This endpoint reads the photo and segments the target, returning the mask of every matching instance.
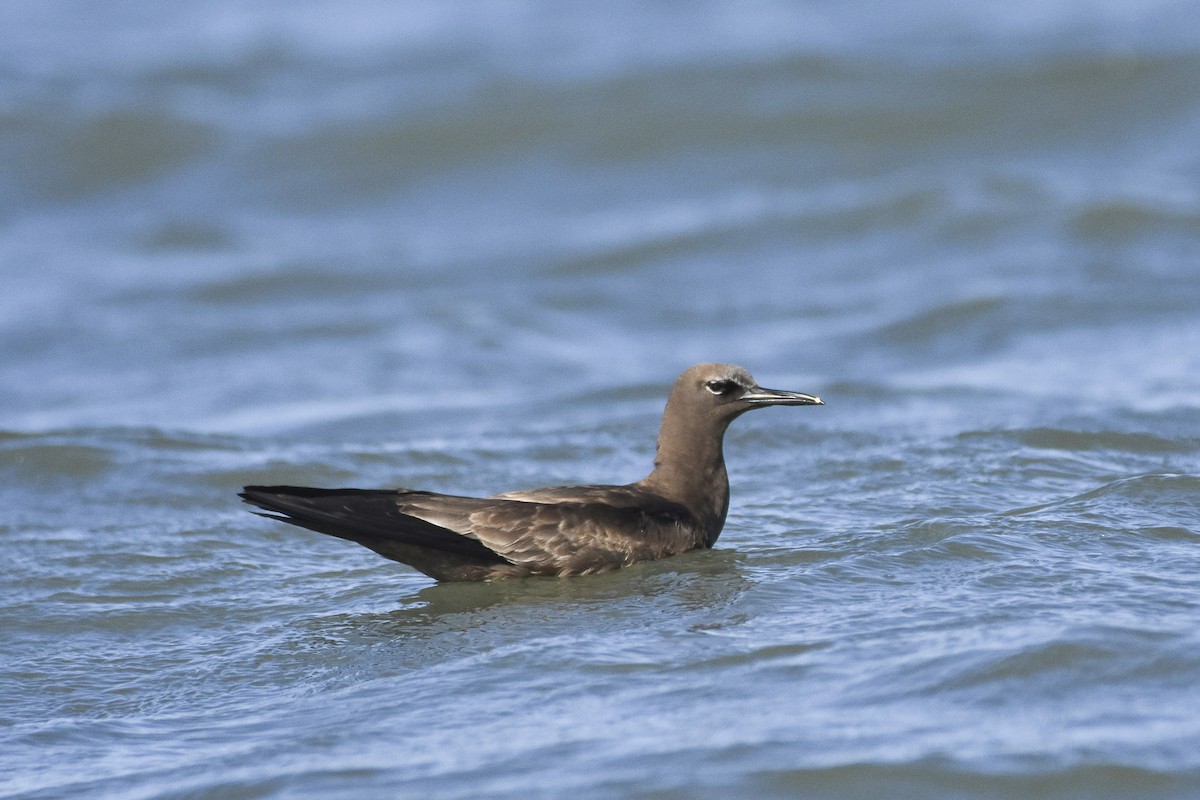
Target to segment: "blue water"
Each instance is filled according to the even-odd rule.
[[[256,3],[92,2],[8,3],[0,13],[0,797],[28,798],[623,797],[1187,798],[1200,796],[1200,80],[1200,11],[1190,2],[852,3]],[[648,472],[663,399],[681,369],[707,359],[743,363],[766,386],[819,393],[827,407],[760,411],[736,422],[726,440],[733,506],[717,548],[602,576],[445,586],[351,544],[250,516],[234,494],[245,483],[416,487],[470,495],[559,483],[633,481]]]

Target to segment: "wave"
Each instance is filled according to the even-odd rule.
[[[968,431],[958,435],[963,441],[1004,439],[1036,449],[1076,452],[1108,451],[1123,452],[1144,455],[1151,454],[1200,453],[1200,438],[1187,436],[1170,438],[1146,432],[1131,432],[1104,430],[1086,431],[1045,427],[997,431]]]
[[[1091,490],[1066,498],[1008,511],[1005,515],[1010,517],[1027,516],[1068,516],[1087,521],[1102,522],[1109,526],[1139,521],[1156,527],[1173,524],[1193,529],[1200,518],[1200,476],[1163,473],[1153,473],[1116,479]]]
[[[855,763],[792,769],[763,770],[753,775],[750,782],[756,793],[768,796],[801,796],[813,798],[880,797],[1070,798],[1076,799],[1137,797],[1149,800],[1174,800],[1188,795],[1200,780],[1200,770],[1158,770],[1115,761],[1063,766],[1057,766],[1045,759],[1016,757],[981,768],[973,768],[950,756],[933,756],[912,761]]]

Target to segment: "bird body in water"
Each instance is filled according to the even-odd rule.
[[[675,382],[664,410],[652,473],[628,485],[563,486],[508,492],[483,499],[411,490],[324,489],[281,486],[246,486],[240,497],[267,512],[266,516],[358,543],[442,581],[474,581],[542,575],[565,576],[595,573],[713,546],[724,524],[729,504],[729,484],[723,456],[723,435],[732,421],[747,410],[774,405],[822,405],[819,397],[803,393],[760,388],[746,369],[728,364],[706,363],[690,367]]]

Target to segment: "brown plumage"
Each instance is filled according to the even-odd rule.
[[[708,363],[690,367],[675,382],[664,412],[652,473],[633,484],[541,488],[478,498],[405,490],[322,489],[280,486],[247,486],[240,495],[246,502],[270,512],[266,516],[359,543],[388,558],[405,563],[438,580],[453,581],[596,573],[713,545],[723,527],[730,497],[722,447],[723,436],[731,421],[750,409],[772,405],[819,405],[823,402],[813,395],[760,388],[745,369],[733,365]]]

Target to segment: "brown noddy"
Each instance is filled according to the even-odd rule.
[[[729,486],[723,455],[723,435],[732,421],[748,410],[775,405],[822,405],[822,399],[809,394],[760,388],[747,370],[730,364],[704,363],[689,368],[676,380],[667,401],[659,433],[653,471],[643,479],[627,485],[565,486],[516,491],[480,498],[407,490],[324,489],[282,486],[246,486],[240,497],[267,512],[269,517],[359,543],[388,558],[405,563],[440,581],[489,580],[540,575],[563,576],[597,573],[713,545],[723,526],[729,505]]]

